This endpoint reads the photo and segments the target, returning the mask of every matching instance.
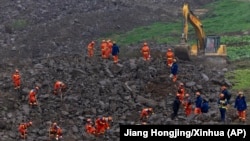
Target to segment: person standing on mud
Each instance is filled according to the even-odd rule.
[[[172,78],[172,81],[175,82],[177,81],[178,67],[178,65],[176,59],[173,59],[173,62],[171,66],[170,73],[170,78]]]
[[[14,88],[15,90],[19,90],[20,89],[21,81],[21,77],[18,69],[16,69],[14,74],[12,75],[13,85],[14,83]]]
[[[116,64],[118,63],[118,60],[119,48],[115,41],[113,41],[112,48],[112,49],[113,62]]]
[[[218,101],[220,113],[221,119],[220,118],[221,122],[225,122],[226,113],[227,109],[228,102],[223,93],[222,92],[219,96],[219,100]]]
[[[88,44],[87,48],[88,50],[88,57],[93,57],[94,53],[94,47],[95,43],[96,42],[92,41]]]
[[[173,103],[173,112],[171,116],[172,121],[178,114],[179,109],[181,104],[180,97],[179,93],[177,96],[176,94],[176,96]]]
[[[169,48],[166,53],[167,65],[167,67],[171,67],[171,66],[173,62],[174,57],[174,53],[173,53],[172,49]]]
[[[238,113],[238,117],[240,121],[245,122],[246,120],[246,114],[247,104],[245,98],[245,96],[244,96],[242,91],[241,90],[238,94],[238,95],[235,100],[235,105],[233,106],[237,109]]]
[[[145,42],[143,45],[142,49],[141,47],[141,52],[144,60],[147,61],[151,60],[150,59],[150,49],[147,43]]]

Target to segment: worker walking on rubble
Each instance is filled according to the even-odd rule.
[[[172,81],[175,82],[177,81],[178,67],[177,60],[175,59],[173,59],[173,62],[171,66],[170,73],[170,78],[172,78]]]
[[[96,135],[96,130],[91,119],[87,119],[87,122],[85,126],[85,131],[89,134]]]
[[[107,56],[106,51],[108,50],[108,46],[106,40],[102,40],[101,45],[101,55],[103,59],[107,59],[107,57],[106,54]]]
[[[192,110],[192,101],[189,94],[187,92],[185,95],[184,101],[184,105],[185,115],[188,116],[191,114]]]
[[[175,58],[174,53],[171,48],[169,48],[166,53],[167,66],[170,67],[171,67],[171,66],[173,62],[174,56]]]
[[[94,53],[94,47],[95,43],[96,42],[92,41],[88,44],[87,48],[88,50],[88,57],[93,57]]]
[[[18,69],[16,69],[14,74],[12,76],[12,80],[14,85],[14,89],[19,90],[20,89],[21,81],[21,77]]]
[[[150,49],[147,43],[145,41],[142,48],[141,47],[141,52],[143,56],[143,58],[145,61],[149,61],[150,59]]]
[[[118,62],[118,60],[119,48],[115,41],[113,41],[112,50],[113,61],[116,65]]]
[[[202,113],[201,110],[202,102],[203,100],[199,91],[198,90],[195,94],[196,96],[195,105],[194,114],[196,114],[197,115]]]
[[[34,89],[30,90],[29,95],[29,102],[30,106],[36,106],[38,104],[37,101],[37,94],[39,89],[40,88],[36,86]]]
[[[239,121],[245,122],[246,120],[246,113],[247,105],[245,97],[242,91],[240,91],[239,90],[238,95],[235,100],[235,104],[234,106],[237,110],[238,111],[238,115]]]
[[[219,103],[219,108],[220,112],[221,122],[225,122],[226,114],[228,103],[228,102],[223,93],[222,92],[219,96],[218,105]]]
[[[56,138],[54,139],[58,140],[62,138],[62,128],[58,126],[56,122],[53,122],[55,123],[51,123],[53,124],[51,125],[49,130],[50,134],[50,138]]]
[[[60,94],[66,90],[66,84],[64,82],[57,80],[54,84],[54,91],[53,92],[55,95]]]
[[[25,123],[21,123],[18,128],[19,134],[21,139],[27,139],[27,128],[31,126],[32,124],[31,120],[30,122]]]
[[[223,93],[225,98],[227,99],[228,104],[230,104],[231,95],[229,91],[225,85],[224,85],[222,86],[221,87],[221,93]]]
[[[142,110],[140,114],[140,121],[144,124],[146,124],[149,117],[153,114],[154,114],[153,109],[154,108],[146,108],[142,109]]]
[[[110,58],[112,54],[112,50],[114,42],[115,41],[112,42],[109,38],[107,41],[107,46],[106,55],[108,59]]]
[[[179,98],[181,103],[183,104],[183,102],[185,95],[185,91],[184,84],[183,83],[179,83],[179,84],[178,88],[177,93],[180,94]]]
[[[175,98],[172,106],[173,110],[173,114],[172,112],[171,117],[172,121],[176,116],[177,118],[178,113],[181,103],[180,98],[180,94],[177,94]]]
[[[96,134],[99,135],[104,134],[106,130],[110,128],[110,122],[112,121],[112,117],[100,117],[96,119],[95,124]]]

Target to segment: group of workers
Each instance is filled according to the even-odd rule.
[[[110,117],[106,117],[102,116],[104,117],[98,117],[95,121],[95,123],[93,123],[92,119],[89,118],[86,120],[87,122],[85,126],[85,131],[90,134],[93,135],[97,136],[100,135],[104,134],[106,131],[106,130],[110,129],[110,125],[113,120],[112,117],[108,116]]]
[[[188,116],[192,113],[193,105],[194,103],[194,109],[193,113],[196,115],[202,114],[203,113],[207,113],[210,108],[211,108],[208,103],[208,99],[202,98],[201,93],[200,91],[196,91],[195,94],[195,99],[193,103],[192,101],[189,94],[185,92],[185,88],[183,83],[179,83],[178,90],[175,98],[173,104],[173,110],[172,119],[173,119],[178,115],[179,107],[183,107],[185,115]],[[221,90],[219,94],[218,103],[220,114],[220,121],[225,123],[226,119],[226,112],[228,108],[230,103],[231,95],[226,86],[222,84],[221,89]],[[247,121],[246,120],[246,113],[247,105],[245,97],[242,91],[239,91],[237,96],[235,100],[234,107],[237,110],[238,114],[238,119],[243,122]]]
[[[106,40],[102,40],[101,45],[100,43],[101,53],[101,57],[104,59],[111,59],[109,58],[113,57],[113,61],[116,65],[118,62],[119,56],[118,58],[119,51],[119,47],[116,43],[115,41],[111,41],[110,39]],[[90,57],[90,58],[94,56],[95,44],[95,43],[96,42],[92,41],[88,44],[87,48],[88,52],[88,57]]]
[[[28,94],[28,99],[29,105],[33,107],[38,105],[37,96],[39,89],[38,85],[37,87],[36,85],[35,88],[31,89]],[[50,137],[52,136],[57,140],[62,137],[62,129],[56,124],[58,123],[53,123],[51,127],[50,128]],[[16,69],[14,73],[12,75],[12,79],[14,87],[14,89],[20,91],[21,87],[21,77],[20,73],[18,69]],[[27,138],[27,128],[31,126],[32,124],[31,120],[30,122],[24,122],[19,125],[18,129],[20,137],[20,138],[25,139]],[[64,82],[57,80],[54,84],[53,88],[53,92],[55,95],[62,94],[66,89],[66,85]]]
[[[182,106],[184,110],[185,115],[188,116],[192,113],[193,102],[192,101],[189,94],[185,92],[185,88],[183,83],[180,83],[177,91],[175,99],[173,103],[173,110],[172,119],[177,116],[180,106]],[[104,134],[106,130],[110,128],[110,122],[112,121],[112,117],[101,117],[96,119],[94,125],[91,119],[87,119],[87,123],[85,127],[86,132],[90,134],[97,135]],[[109,59],[112,55],[114,63],[118,63],[119,46],[118,48],[115,41],[107,40],[108,41],[102,40],[101,47],[101,55],[103,59]],[[218,102],[221,115],[221,121],[225,121],[225,116],[228,106],[227,106],[230,102],[231,95],[227,90],[226,86],[222,86],[221,91]],[[170,70],[170,77],[174,83],[177,79],[178,67],[175,56],[171,48],[169,48],[166,53],[166,65]],[[235,108],[237,109],[238,113],[239,120],[244,122],[246,119],[246,113],[247,105],[242,91],[240,91],[237,96],[235,102]],[[201,97],[201,94],[198,90],[195,94],[196,96],[194,103],[195,107],[194,110],[194,114],[200,114],[204,112],[207,112],[209,108],[208,104],[204,104],[209,102]],[[37,96],[39,89],[38,85],[36,87],[30,90],[28,97],[30,106],[38,105]],[[57,140],[62,137],[62,129],[56,124],[58,123],[53,123],[50,128],[50,137],[53,136]],[[143,108],[140,114],[140,120],[143,124],[147,124],[147,121],[150,115],[154,114],[153,108]],[[66,85],[61,81],[55,81],[53,89],[53,93],[56,95],[61,95],[66,89]],[[15,91],[16,90],[20,90],[21,86],[21,77],[20,73],[17,68],[12,76]],[[27,128],[31,126],[33,122],[29,122],[25,123],[21,123],[18,129],[21,138],[27,138]],[[151,57],[150,53],[150,49],[146,41],[141,49],[142,56],[145,61],[149,61]],[[95,42],[91,41],[88,45],[88,57],[93,57],[94,53],[94,48]]]

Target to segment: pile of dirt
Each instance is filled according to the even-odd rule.
[[[90,40],[102,38],[111,33],[120,33],[128,31],[136,27],[150,24],[157,21],[163,21],[167,22],[175,20],[180,15],[179,10],[182,3],[171,0],[138,0],[134,1],[126,0],[89,0],[68,2],[67,0],[54,1],[46,0],[33,2],[24,0],[14,1],[1,1],[0,11],[3,21],[0,26],[0,50],[1,59],[0,96],[1,109],[0,132],[1,140],[16,140],[18,136],[17,125],[23,121],[33,120],[33,126],[29,128],[28,140],[48,141],[48,129],[51,122],[57,122],[63,129],[63,140],[67,141],[80,140],[119,140],[119,124],[140,124],[139,113],[144,107],[152,107],[156,113],[149,118],[149,124],[218,124],[219,114],[216,102],[221,84],[233,85],[223,77],[228,70],[227,63],[220,64],[201,58],[193,58],[191,62],[178,60],[179,68],[178,83],[172,83],[169,77],[169,69],[166,65],[160,49],[152,53],[152,58],[151,62],[146,62],[139,57],[135,58],[124,57],[119,60],[119,64],[115,65],[110,59],[105,60],[101,59],[99,49],[93,58],[87,58],[84,53],[86,45]],[[183,82],[187,91],[194,101],[194,91],[200,90],[203,96],[211,102],[210,113],[199,116],[192,115],[189,119],[184,116],[182,108],[177,119],[171,121],[172,105],[179,82]],[[96,137],[86,134],[84,127],[87,118],[95,119],[100,116],[113,116],[112,126],[104,136]],[[63,80],[69,88],[62,98],[52,94],[53,83],[57,80]],[[39,106],[31,108],[28,104],[27,93],[36,86],[41,86],[38,96]],[[14,91],[11,76],[16,67],[20,70],[22,77],[22,89],[20,93]],[[191,0],[192,7],[199,7],[214,0],[204,0],[199,2]],[[227,117],[228,122],[234,120],[234,114]],[[161,48],[161,45],[153,44],[157,48]]]

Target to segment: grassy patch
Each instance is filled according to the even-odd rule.
[[[234,47],[227,47],[227,54],[230,61],[241,60],[241,59],[250,58],[250,49],[249,44],[248,46]]]
[[[12,28],[15,30],[21,30],[25,28],[27,26],[28,22],[27,21],[23,19],[18,19],[20,20],[15,20],[12,24]]]
[[[239,69],[232,72],[228,72],[226,75],[226,78],[230,80],[233,84],[233,88],[231,89],[236,90],[245,90],[249,89],[250,83],[249,78],[250,80],[250,69]]]

